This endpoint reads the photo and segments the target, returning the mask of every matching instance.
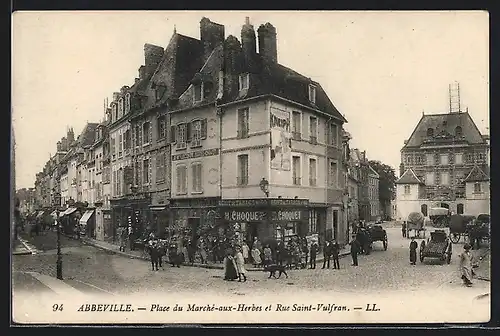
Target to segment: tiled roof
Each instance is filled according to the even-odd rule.
[[[449,113],[441,114],[423,115],[404,147],[417,147],[422,145],[426,139],[432,138],[437,139],[441,137],[457,140],[464,140],[473,144],[479,144],[486,143],[468,112],[462,112],[458,113]],[[455,136],[455,131],[457,126],[462,127],[462,137]],[[427,134],[428,129],[433,129],[433,137],[429,137]]]
[[[238,83],[237,77],[232,84],[237,88],[229,90],[224,98],[224,102],[231,102],[250,98],[261,95],[272,94],[306,106],[311,108],[320,110],[345,122],[347,121],[333,104],[319,83],[315,82],[293,70],[278,63],[269,62],[265,62],[258,53],[255,60],[255,72],[250,74],[250,86],[246,95],[240,95],[237,89]],[[310,83],[316,87],[316,103],[309,102],[309,87]],[[239,66],[240,70],[247,68],[244,66]]]
[[[467,176],[464,180],[466,182],[475,182],[488,181],[489,179],[489,175],[480,168],[479,166],[475,165]]]
[[[96,129],[99,124],[97,123],[87,123],[83,131],[78,138],[78,142],[81,147],[85,147],[90,146],[94,143],[95,137],[95,133]]]
[[[398,184],[424,184],[416,175],[412,169],[410,168],[411,169],[407,169],[403,174],[395,183]]]

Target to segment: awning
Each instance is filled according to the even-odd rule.
[[[42,217],[44,213],[44,211],[39,211],[36,217],[37,219]]]
[[[87,222],[94,212],[94,210],[87,210],[81,218],[79,222],[80,225],[86,225],[87,223]]]
[[[160,211],[165,210],[166,207],[164,206],[150,206],[150,210],[155,211]]]
[[[77,208],[74,208],[70,207],[60,214],[61,217],[66,215],[70,215],[71,214],[77,210]]]

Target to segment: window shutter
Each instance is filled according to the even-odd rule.
[[[329,123],[327,123],[326,132],[325,136],[326,136],[327,141],[327,145],[330,145],[332,143],[331,140],[331,124]]]
[[[153,139],[153,134],[152,130],[153,128],[151,123],[148,123],[149,137],[149,141],[147,142],[152,143]]]
[[[148,169],[149,177],[148,181],[151,185],[153,183],[152,178],[152,160],[150,159],[148,159]]]
[[[186,142],[190,142],[191,141],[192,131],[192,127],[193,123],[191,122],[186,124]]]
[[[201,122],[201,139],[203,139],[203,140],[207,138],[207,119],[202,119]]]
[[[180,168],[179,165],[176,169],[176,187],[177,193],[180,193],[180,182],[181,184],[180,177]]]
[[[170,142],[172,143],[176,143],[176,137],[177,125],[172,125],[170,128]]]

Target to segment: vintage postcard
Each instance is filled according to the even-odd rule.
[[[490,149],[489,126],[489,13],[480,11],[409,12],[301,11],[204,12],[192,11],[104,11],[100,12],[17,12],[13,14],[12,195],[12,322],[20,324],[97,323],[159,323],[163,324],[248,323],[270,324],[285,323],[481,323],[490,321]]]

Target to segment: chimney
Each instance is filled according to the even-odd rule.
[[[233,77],[239,73],[239,60],[242,53],[242,49],[239,40],[234,36],[231,35],[225,40],[224,47],[224,92],[230,95],[235,87],[234,83],[237,83],[237,79]]]
[[[141,80],[146,78],[146,67],[145,65],[141,65],[138,70],[138,76],[139,78],[137,79]]]
[[[153,73],[156,69],[161,61],[164,53],[164,49],[162,47],[146,43],[144,46],[144,51],[145,63],[146,71],[148,75]]]
[[[267,24],[261,25],[258,29],[259,53],[265,61],[272,63],[277,63],[277,49],[276,30],[274,26],[269,23],[265,23]]]
[[[207,61],[209,57],[212,52],[216,47],[224,42],[225,34],[225,30],[224,26],[211,21],[204,16],[200,22],[200,37],[203,47],[203,64]]]
[[[249,17],[246,17],[245,23],[242,27],[241,32],[241,39],[243,52],[246,66],[251,69],[255,63],[256,55],[256,37],[253,25],[250,24]]]

